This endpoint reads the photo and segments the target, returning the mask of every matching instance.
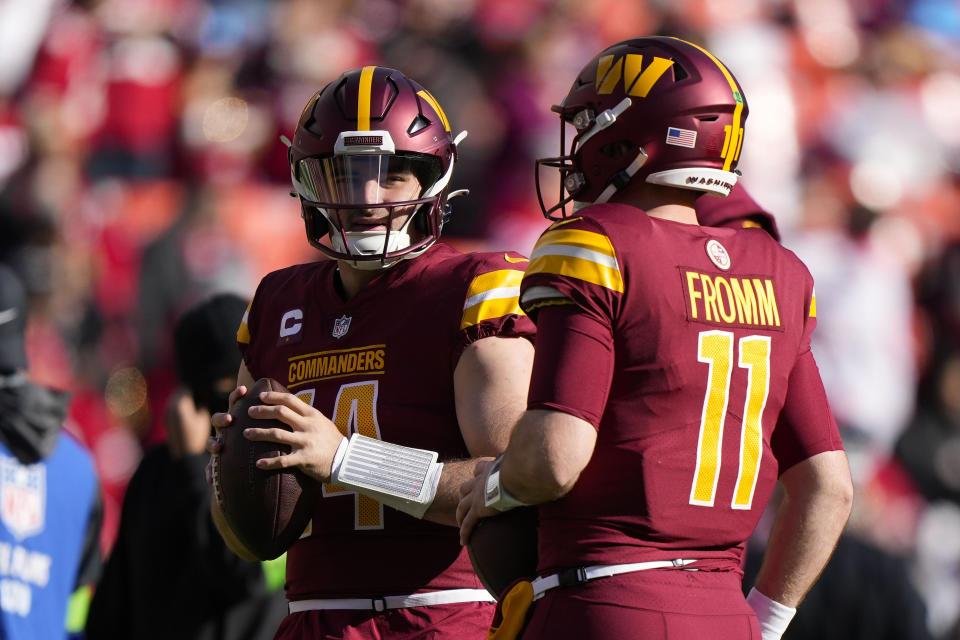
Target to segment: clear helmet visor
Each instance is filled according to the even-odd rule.
[[[310,157],[298,161],[293,181],[294,185],[301,198],[322,207],[355,209],[376,208],[380,205],[412,204],[419,200],[433,196],[433,188],[441,177],[441,160],[434,156],[415,154],[344,154],[320,158]]]
[[[360,268],[382,268],[396,263],[395,259],[428,248],[439,234],[437,209],[449,176],[442,173],[442,162],[439,157],[413,153],[344,153],[330,156],[304,158],[296,163],[292,177],[294,186],[304,205],[314,209],[327,220],[329,236],[325,239],[308,229],[311,242],[331,257],[374,262],[353,262]],[[420,223],[411,227],[415,219]]]

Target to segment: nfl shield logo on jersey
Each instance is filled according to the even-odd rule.
[[[16,459],[3,456],[0,460],[0,519],[8,530],[19,540],[43,531],[45,514],[45,465],[41,463],[30,465],[22,465]]]
[[[338,339],[346,335],[350,326],[352,318],[345,315],[335,319],[332,331],[332,337]]]

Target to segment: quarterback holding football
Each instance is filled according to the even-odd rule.
[[[465,133],[455,137],[441,105],[426,88],[394,69],[370,66],[344,73],[313,96],[304,109],[289,148],[290,168],[309,242],[329,259],[285,268],[263,277],[237,335],[243,356],[234,403],[258,378],[272,377],[290,392],[264,392],[248,411],[251,418],[284,422],[290,429],[248,427],[243,434],[252,441],[271,441],[290,447],[288,453],[255,462],[265,472],[296,467],[322,485],[306,529],[287,551],[287,594],[290,613],[276,634],[281,639],[326,637],[459,638],[483,636],[493,614],[492,596],[482,587],[458,538],[455,517],[459,484],[473,476],[478,457],[499,455],[525,406],[532,356],[533,324],[519,307],[519,285],[527,259],[512,253],[461,253],[438,241],[446,217],[457,148]],[[211,506],[224,536],[241,555],[246,552],[226,525],[215,501]],[[213,425],[220,430],[231,428],[228,414],[216,414]]]

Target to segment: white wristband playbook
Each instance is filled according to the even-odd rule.
[[[337,450],[332,467],[331,482],[338,486],[358,491],[386,505],[421,519],[435,498],[442,470],[443,464],[436,461],[439,454],[432,451],[403,446],[367,437],[354,433],[348,440],[344,439]]]

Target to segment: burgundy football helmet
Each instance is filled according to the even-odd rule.
[[[634,180],[727,196],[738,178],[736,171],[748,109],[742,90],[730,71],[713,55],[697,45],[672,37],[646,37],[623,41],[604,50],[582,70],[561,105],[552,107],[561,116],[561,156],[537,160],[536,175],[538,197],[545,216],[556,220],[567,216],[567,203],[603,203]],[[540,186],[542,167],[559,169],[561,180],[559,200],[548,207]],[[567,149],[566,126],[572,125],[576,131]]]
[[[393,265],[401,258],[418,256],[439,238],[444,220],[449,183],[456,155],[456,146],[466,132],[454,139],[447,118],[437,101],[425,88],[396,70],[374,65],[347,71],[313,96],[302,112],[288,154],[294,188],[299,197],[309,243],[331,258],[351,261],[356,268],[379,269]],[[395,217],[410,214],[401,229],[391,229]],[[416,178],[412,192],[402,184],[411,175]]]

